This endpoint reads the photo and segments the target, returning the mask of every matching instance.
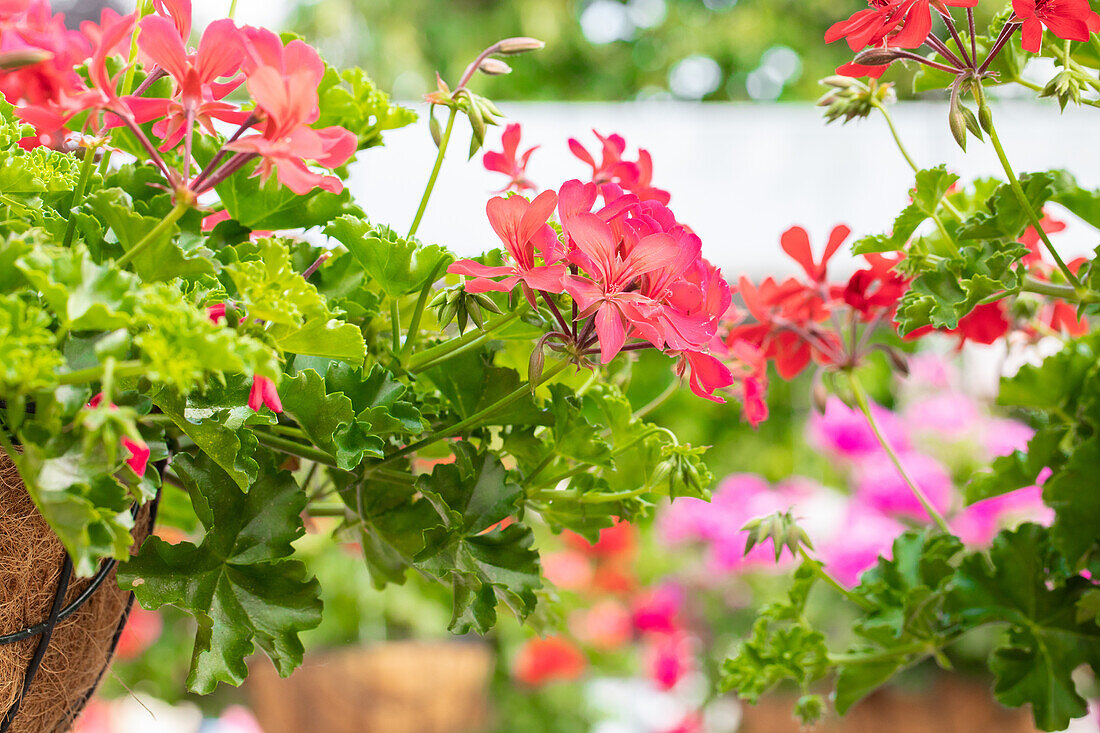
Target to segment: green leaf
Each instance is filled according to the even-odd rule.
[[[1074,565],[1095,546],[1100,536],[1100,498],[1096,490],[1097,469],[1100,464],[1100,438],[1094,435],[1076,447],[1065,464],[1043,484],[1043,501],[1054,510],[1056,518],[1051,530],[1054,543],[1062,554]]]
[[[1095,624],[1080,624],[1076,619],[1076,603],[1091,583],[1076,575],[1063,583],[1051,580],[1053,557],[1047,529],[1034,524],[1025,524],[1014,530],[999,533],[987,556],[979,552],[966,557],[957,570],[946,604],[953,621],[968,626],[991,622],[1004,622],[1010,625],[1004,640],[992,653],[988,663],[996,679],[993,692],[1000,703],[1014,707],[1031,703],[1036,726],[1045,731],[1063,730],[1071,720],[1087,713],[1087,703],[1078,693],[1071,673],[1084,662],[1100,669],[1100,631]]]
[[[916,185],[912,192],[912,201],[895,220],[892,232],[888,235],[877,235],[857,240],[852,251],[856,254],[902,250],[919,226],[926,220],[935,215],[946,193],[958,179],[957,175],[947,172],[943,165],[936,168],[921,170],[916,173]]]
[[[154,536],[145,542],[138,556],[119,568],[120,585],[133,590],[144,607],[154,609],[169,604],[190,612],[199,624],[187,687],[201,694],[212,692],[219,681],[239,685],[247,674],[246,658],[258,643],[284,678],[302,661],[303,648],[297,634],[321,623],[321,604],[317,580],[307,579],[304,564],[287,558],[294,553],[291,543],[304,533],[300,515],[307,501],[289,473],[277,470],[265,460],[261,474],[247,495],[209,458],[184,455],[175,458],[171,467],[192,496],[194,504],[205,507],[199,514],[207,533],[198,546],[188,542],[172,545]]]
[[[293,418],[307,435],[313,445],[330,454],[341,469],[350,470],[356,468],[366,456],[384,458],[385,441],[375,435],[367,435],[365,427],[357,423],[351,400],[342,393],[327,393],[325,380],[313,369],[299,372],[293,379],[283,378],[279,391],[285,414]]]
[[[982,471],[973,475],[965,488],[965,498],[967,504],[1002,495],[1006,493],[1036,484],[1040,472],[1045,468],[1061,461],[1060,443],[1065,436],[1063,429],[1047,426],[1037,431],[1029,442],[1026,451],[1017,450],[1010,454],[997,457],[988,471]]]
[[[316,356],[345,361],[354,364],[362,363],[366,355],[366,345],[360,328],[353,323],[335,319],[316,318],[306,322],[302,327],[276,339],[279,349],[301,355]]]
[[[423,245],[414,240],[402,239],[387,227],[374,227],[363,218],[352,216],[341,216],[326,227],[326,234],[338,240],[348,248],[379,287],[391,298],[396,298],[422,289],[431,277],[439,275],[454,258],[446,249],[437,245]]]
[[[326,70],[318,89],[320,117],[312,126],[319,128],[337,125],[353,132],[357,138],[357,151],[383,144],[382,135],[383,131],[401,128],[416,121],[417,115],[411,110],[391,103],[388,96],[377,88],[365,71],[359,68],[347,69],[341,72],[326,64]]]
[[[137,278],[131,273],[120,271],[113,267],[96,264],[83,244],[79,243],[69,248],[39,244],[15,262],[16,266],[26,279],[45,299],[64,327],[70,330],[111,330],[130,326],[139,288]]]
[[[451,582],[454,590],[454,606],[450,629],[459,633],[473,629],[484,634],[496,621],[496,607],[502,602],[522,619],[533,611],[537,602],[535,590],[540,587],[538,553],[532,549],[533,535],[528,527],[514,523],[502,529],[493,527],[514,511],[522,492],[519,486],[507,480],[507,472],[493,454],[477,454],[468,444],[460,443],[455,445],[457,464],[436,466],[431,475],[418,478],[418,489],[433,503],[445,525],[425,533],[426,546],[415,559],[417,567]]]
[[[512,369],[494,366],[490,362],[491,352],[482,350],[465,352],[427,370],[423,373],[438,389],[461,419],[468,418],[518,389],[522,384],[518,372]],[[485,419],[485,424],[498,425],[516,425],[551,424],[550,416],[538,407],[531,395],[527,394],[507,408],[494,413]]]
[[[174,225],[160,234],[158,238],[132,260],[132,266],[145,282],[166,281],[181,277],[185,277],[215,273],[209,258],[203,252],[189,258],[174,240],[179,228]],[[122,251],[128,251],[140,242],[161,222],[162,216],[143,216],[135,211],[129,195],[121,189],[112,188],[94,192],[85,198],[85,204],[113,233]]]

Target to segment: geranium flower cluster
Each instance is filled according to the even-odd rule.
[[[1021,46],[1026,51],[1037,54],[1041,49],[1043,29],[1048,30],[1058,38],[1070,41],[1088,41],[1091,34],[1100,30],[1100,16],[1091,9],[1088,0],[1012,0],[1013,13],[1006,21],[984,60],[979,60],[976,45],[963,44],[950,8],[965,8],[971,37],[974,33],[973,9],[979,0],[868,0],[869,7],[830,27],[825,34],[825,41],[829,43],[844,39],[852,51],[859,53],[854,61],[837,68],[838,73],[846,75],[879,77],[893,61],[901,59],[916,61],[960,76],[983,77],[993,61],[1017,30],[1021,30]],[[954,50],[933,32],[933,9],[944,23],[956,45]],[[934,61],[911,51],[924,45],[943,58],[945,62]]]
[[[732,347],[719,337],[719,324],[731,307],[732,291],[719,270],[701,255],[701,239],[668,208],[669,194],[651,185],[652,165],[648,152],[641,150],[636,161],[624,160],[625,141],[617,135],[598,136],[604,148],[599,162],[573,139],[569,148],[593,169],[591,181],[569,180],[556,191],[544,191],[529,201],[521,196],[495,197],[488,202],[487,215],[506,251],[506,264],[492,267],[470,259],[455,262],[448,271],[469,277],[464,286],[471,293],[520,289],[534,308],[540,298],[555,317],[556,327],[542,339],[550,348],[570,354],[580,362],[594,355],[605,365],[623,351],[657,349],[677,358],[676,373],[688,376],[691,389],[697,395],[720,402],[719,389],[737,389],[754,423],[765,416],[762,361],[752,348]],[[520,190],[532,187],[525,174],[531,150],[518,159],[518,126],[508,126],[503,152],[487,154],[485,167],[511,176],[508,187]],[[564,295],[569,297],[571,316],[563,314]],[[560,234],[549,221],[556,211]]]
[[[601,531],[598,541],[590,542],[571,532],[563,532],[564,547],[544,554],[543,567],[546,579],[561,591],[578,595],[585,603],[567,617],[567,634],[531,639],[522,646],[512,667],[515,677],[529,687],[539,687],[555,682],[575,680],[583,676],[588,666],[588,654],[636,651],[644,670],[647,684],[661,693],[687,692],[677,688],[689,674],[698,670],[696,656],[701,645],[689,623],[685,589],[672,581],[649,586],[641,585],[635,575],[639,556],[637,532],[634,525],[621,521]],[[696,712],[692,700],[683,711],[684,721]]]
[[[0,8],[0,52],[8,55],[7,71],[0,72],[0,90],[16,108],[19,117],[36,128],[36,136],[25,141],[25,147],[44,145],[60,148],[73,145],[73,133],[85,131],[101,134],[120,126],[130,130],[180,201],[191,202],[255,159],[261,160],[254,173],[265,181],[272,176],[299,195],[320,188],[338,193],[343,187],[339,179],[314,169],[340,167],[356,151],[356,135],[341,127],[313,128],[319,117],[318,88],[326,68],[314,49],[298,39],[285,44],[270,30],[237,25],[230,19],[213,22],[203,31],[197,48],[190,48],[191,0],[153,0],[154,14],[144,18],[104,11],[100,24],[84,23],[79,32],[65,30],[62,15],[52,15],[47,0],[14,0]],[[206,167],[199,170],[192,154],[194,134],[217,136],[217,122],[237,127]],[[173,87],[168,97],[145,96],[155,82],[167,76]],[[244,85],[251,97],[251,106],[226,102],[226,95]],[[147,75],[135,90],[126,88],[132,76],[129,65],[140,61]],[[162,154],[183,145],[179,168],[170,165]],[[151,122],[156,142],[149,139],[140,125]],[[87,81],[75,70],[87,62]],[[136,32],[136,58],[128,55]]]
[[[815,259],[807,232],[801,226],[788,229],[781,237],[782,249],[803,269],[804,277],[792,277],[779,281],[769,277],[756,285],[743,276],[737,287],[747,311],[738,315],[726,337],[729,349],[748,343],[774,364],[781,377],[790,379],[802,372],[811,361],[824,366],[843,368],[855,365],[868,351],[874,327],[892,318],[898,301],[907,289],[909,281],[895,270],[902,255],[864,254],[864,266],[856,271],[845,281],[830,281],[829,262],[850,235],[850,229],[843,224],[834,228],[820,259]]]
[[[821,414],[814,414],[807,428],[807,440],[833,463],[844,469],[849,481],[839,490],[797,476],[774,486],[756,475],[742,474],[727,477],[715,492],[711,504],[690,498],[678,498],[659,520],[661,535],[670,544],[698,543],[706,549],[708,571],[717,577],[775,568],[774,548],[757,544],[746,555],[747,521],[791,508],[812,541],[817,555],[831,574],[850,586],[856,584],[861,573],[873,565],[879,556],[889,557],[894,539],[908,527],[931,521],[860,412],[832,396]],[[976,466],[1025,447],[1034,432],[1021,422],[992,415],[973,397],[958,389],[959,376],[938,357],[922,354],[913,359],[911,375],[904,382],[901,408],[897,412],[872,404],[876,423],[897,454],[911,480],[918,485],[964,543],[976,546],[988,544],[1000,528],[1021,520],[1049,523],[1053,512],[1042,503],[1040,486],[1033,486],[964,506],[956,477],[967,478]],[[785,554],[780,567],[797,561]]]

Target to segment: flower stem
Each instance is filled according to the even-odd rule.
[[[68,248],[71,244],[75,234],[76,222],[73,212],[77,207],[83,203],[83,198],[95,164],[95,154],[99,146],[98,144],[83,148],[84,155],[76,188],[74,189],[67,217],[67,224],[62,246]]]
[[[260,445],[331,467],[337,467],[335,460],[327,453],[313,446],[300,443],[291,439],[275,435],[255,429],[253,433]]]
[[[1048,282],[1026,275],[1020,289],[1025,292],[1030,292],[1073,302],[1095,302],[1091,295],[1081,293],[1070,286]]]
[[[501,410],[505,409],[526,396],[530,395],[533,389],[531,384],[525,383],[495,402],[461,421],[428,436],[397,451],[372,467],[377,468],[383,466],[403,456],[413,452],[433,443],[458,434],[490,417]],[[547,383],[570,365],[569,361],[563,360],[546,372],[535,386]]]
[[[439,275],[445,261],[441,259],[432,271],[422,288],[415,306],[414,311],[407,330],[404,343],[400,350],[400,356],[404,357],[412,347],[413,341],[418,330],[432,287]]]
[[[400,309],[397,297],[390,297],[390,304],[391,328],[391,344],[394,355],[397,356],[401,349],[400,316]]]
[[[151,230],[137,243],[129,249],[116,261],[116,265],[121,268],[130,262],[156,241],[159,237],[168,232],[190,207],[187,203],[181,201],[175,205],[172,211]]]
[[[1082,285],[1074,274],[1068,267],[1052,244],[1047,234],[1041,226],[1040,218],[1032,206],[1013,170],[1001,143],[992,120],[992,115],[987,115],[987,132],[1008,179],[1011,188],[1045,247],[1052,257],[1068,283],[1078,292],[1082,292]],[[981,85],[975,83],[974,88],[975,99],[979,109],[987,105]]]
[[[461,336],[415,354],[411,358],[406,370],[412,373],[418,373],[443,361],[487,341],[490,334],[510,324],[519,318],[526,310],[528,306],[525,302],[517,306],[516,310],[486,325],[482,331],[473,330]]]
[[[82,384],[97,381],[103,377],[107,368],[105,363],[97,366],[63,373],[59,375],[58,382],[63,385],[71,385]],[[116,377],[126,377],[137,376],[145,371],[145,366],[141,361],[135,360],[117,362],[113,364],[112,374]]]
[[[447,124],[440,141],[434,167],[427,183],[416,214],[409,231],[407,238],[413,237],[419,227],[439,174],[454,125],[457,114],[457,108],[451,108]]]
[[[128,95],[132,89],[138,48],[137,40],[140,29],[135,25],[133,30],[127,62],[127,66],[119,93],[120,98]],[[151,0],[137,0],[135,11],[137,22],[151,11]],[[109,167],[112,150],[106,149],[99,168],[100,176],[105,175]]]
[[[848,372],[850,385],[858,407],[863,414],[870,428],[904,481],[927,514],[943,532],[950,534],[950,530],[944,518],[933,506],[922,490],[915,484],[906,471],[896,453],[880,430],[874,417],[866,394],[862,385],[857,376],[852,372]]]
[[[799,545],[798,552],[802,559],[812,570],[817,577],[835,590],[846,599],[865,610],[871,610],[873,605],[847,588],[825,570],[822,562],[810,556],[804,547]]]

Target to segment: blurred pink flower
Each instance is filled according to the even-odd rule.
[[[604,599],[593,604],[590,608],[577,610],[570,616],[569,623],[571,632],[585,643],[600,650],[614,650],[629,642],[633,633],[632,615],[623,603],[612,599]]]
[[[683,633],[662,635],[653,635],[646,638],[644,654],[650,677],[661,690],[671,690],[692,667],[692,649],[691,638]]]
[[[685,597],[684,589],[674,582],[666,581],[655,587],[648,589],[633,600],[632,615],[634,628],[641,633],[671,634],[680,628],[679,618]]]
[[[950,527],[967,545],[984,545],[989,543],[1000,529],[1011,524],[1015,521],[1029,521],[1047,525],[1053,522],[1055,512],[1042,502],[1042,489],[1038,486],[1024,488],[977,502],[967,507],[950,521]]]
[[[991,457],[1008,455],[1017,450],[1026,450],[1027,444],[1034,434],[1034,430],[1025,424],[1015,420],[1000,418],[991,418],[984,423],[981,433],[982,442]]]
[[[888,515],[898,515],[926,521],[927,515],[900,473],[885,452],[862,459],[856,469],[857,478],[856,497],[868,506]],[[952,480],[943,465],[933,458],[924,454],[913,451],[900,453],[899,459],[909,477],[923,492],[934,508],[943,513],[950,507],[954,493]]]
[[[953,364],[938,354],[930,352],[922,352],[908,358],[909,374],[906,381],[909,386],[924,390],[936,390],[949,389],[952,383],[956,380],[957,372]]]
[[[978,405],[972,397],[960,392],[947,390],[931,393],[907,405],[902,414],[907,427],[914,431],[949,439],[958,439],[979,429],[982,421],[982,415]]]
[[[812,413],[809,423],[810,436],[813,443],[823,449],[846,457],[853,458],[880,451],[881,447],[863,415],[859,410],[849,407],[837,397],[829,396],[824,414]],[[906,449],[909,444],[903,425],[896,414],[872,402],[872,412],[879,428],[887,440],[896,451]]]
[[[231,705],[222,713],[214,730],[218,733],[263,733],[262,729],[251,711],[240,705]]]
[[[578,590],[588,585],[593,577],[593,567],[588,557],[576,550],[563,550],[543,553],[541,563],[544,577],[551,583],[561,589],[568,590]]]
[[[825,564],[827,570],[840,582],[849,586],[856,585],[862,572],[874,565],[880,555],[890,558],[893,540],[905,531],[905,526],[896,520],[877,511],[852,502],[848,517],[830,542],[818,545],[818,555]]]

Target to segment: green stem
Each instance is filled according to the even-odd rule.
[[[849,589],[844,586],[826,571],[822,563],[809,555],[803,546],[799,546],[798,551],[805,563],[807,563],[817,577],[824,582],[849,601],[865,610],[871,610],[874,606],[865,599],[855,594]]]
[[[400,309],[397,297],[391,297],[390,302],[391,328],[391,341],[393,353],[395,357],[399,355],[401,349],[400,318]]]
[[[89,383],[100,380],[106,372],[106,366],[101,364],[97,366],[63,373],[58,376],[58,382],[63,385],[72,385]],[[124,377],[138,376],[147,369],[141,361],[135,360],[114,363],[112,373],[114,377]]]
[[[138,47],[137,41],[139,30],[136,24],[131,37],[131,42],[128,56],[127,67],[118,96],[123,97],[129,94],[133,88],[133,82],[136,66]],[[150,12],[151,0],[137,0],[135,11],[137,21],[139,21]],[[112,152],[110,148],[106,148],[99,167],[100,176],[104,176],[108,170]]]
[[[1094,298],[1089,294],[1082,294],[1071,286],[1047,282],[1030,276],[1026,276],[1021,286],[1022,291],[1045,295],[1072,302],[1094,302]]]
[[[933,506],[922,490],[915,484],[906,471],[893,448],[881,432],[873,415],[867,396],[859,379],[853,372],[849,372],[849,381],[857,404],[873,433],[908,487],[928,515],[944,533],[950,534],[951,532],[944,518]]]
[[[418,209],[409,231],[407,238],[411,238],[416,232],[422,219],[440,171],[458,111],[456,108],[451,108],[446,128],[440,141],[434,166],[421,199]]]
[[[877,100],[871,102],[873,107],[880,111],[888,126],[897,148],[915,174],[921,170],[909,153],[902,140],[887,107]],[[937,214],[933,213],[931,217],[944,239],[952,248],[955,254],[960,254],[957,245],[948,232]],[[962,218],[960,213],[945,197],[941,202],[953,215],[960,219]]]
[[[93,146],[84,148],[84,157],[82,161],[81,169],[76,188],[74,189],[67,217],[67,223],[63,243],[64,248],[70,247],[75,234],[76,220],[73,214],[75,209],[83,203],[84,195],[95,164],[95,154],[99,146],[94,144]]]
[[[116,265],[120,268],[126,265],[145,250],[176,223],[190,207],[187,203],[179,202],[167,216],[163,219],[138,242],[128,250],[116,261]]]
[[[918,172],[920,169],[910,155],[901,139],[898,131],[895,126],[893,119],[885,105],[876,100],[872,100],[871,104],[875,108],[880,111],[886,122],[895,142],[896,146],[908,164],[914,172]]]
[[[647,404],[635,411],[634,418],[643,418],[650,413],[660,407],[672,397],[678,390],[680,386],[679,380],[674,378],[668,387]]]
[[[1009,180],[1009,184],[1017,199],[1044,245],[1068,283],[1078,292],[1082,292],[1082,287],[1076,276],[1068,267],[1054,247],[1047,234],[1042,228],[1038,214],[1033,208],[1013,170],[1002,145],[993,123],[991,114],[987,114],[987,132],[1002,166]],[[974,84],[974,93],[979,110],[988,105],[980,84]]]
[[[463,420],[403,448],[392,454],[372,468],[383,466],[403,456],[436,442],[458,434],[470,427],[475,426],[494,414],[512,405],[532,392],[532,384],[525,383],[495,402]],[[553,368],[543,374],[536,387],[546,383],[563,371],[570,365],[570,361],[561,361]]]
[[[410,358],[407,371],[415,374],[469,349],[474,348],[489,340],[490,334],[510,324],[526,312],[528,306],[525,301],[512,312],[487,324],[482,331],[473,330],[461,336],[415,354]]]
[[[260,445],[282,452],[332,467],[337,467],[335,460],[327,453],[311,445],[306,445],[293,440],[254,429],[253,433]]]
[[[231,0],[230,6],[227,17],[231,20],[234,19],[237,6],[237,0]]]
[[[928,641],[923,641],[904,646],[863,654],[828,654],[828,660],[831,665],[848,664],[865,664],[883,661],[902,656],[908,656],[914,654],[920,654],[925,655],[935,653],[936,645]]]
[[[418,331],[427,302],[433,286],[446,260],[441,259],[432,271],[422,288],[406,333],[406,337],[399,354],[404,357],[412,346],[415,335]]]

